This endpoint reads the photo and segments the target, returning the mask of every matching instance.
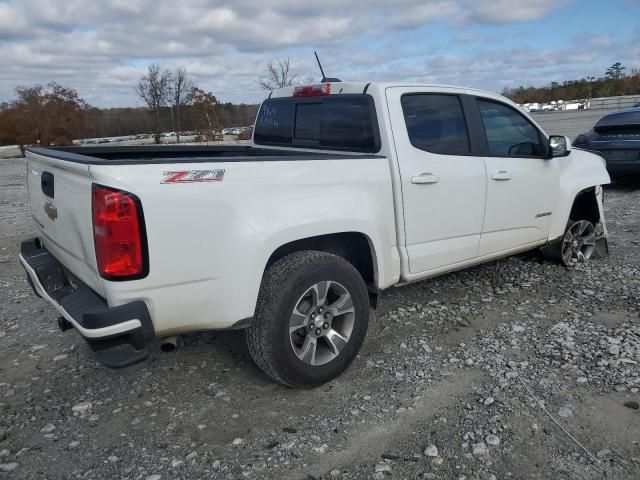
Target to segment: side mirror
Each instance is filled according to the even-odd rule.
[[[549,158],[560,157],[568,156],[571,150],[571,146],[570,139],[564,136],[553,135],[549,137]]]

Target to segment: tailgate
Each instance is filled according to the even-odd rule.
[[[99,294],[103,295],[100,279],[97,269],[93,236],[92,217],[92,198],[91,194],[92,182],[89,172],[89,165],[57,159],[27,151],[27,177],[32,216],[41,241],[53,256],[81,280]]]

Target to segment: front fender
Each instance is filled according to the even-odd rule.
[[[557,239],[564,234],[574,202],[579,193],[589,188],[596,187],[610,183],[610,178],[604,160],[599,156],[580,149],[573,149],[568,156],[560,159],[561,163],[557,204],[549,233],[549,240]],[[596,193],[602,224],[605,225],[602,204],[602,189],[596,189]]]

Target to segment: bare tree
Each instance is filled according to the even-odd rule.
[[[160,125],[160,113],[161,109],[170,99],[173,75],[167,70],[161,70],[161,66],[156,63],[149,65],[147,74],[142,77],[136,88],[137,93],[144,101],[147,105],[148,109],[152,116],[152,130],[155,137],[155,142],[159,145],[161,136]]]
[[[220,121],[218,117],[218,107],[219,103],[213,93],[206,91],[194,86],[191,89],[188,95],[191,105],[190,112],[193,118],[194,124],[198,127],[199,131],[204,133],[208,141],[217,139],[216,131],[220,126]]]
[[[290,64],[290,60],[288,57],[286,60],[276,59],[275,62],[273,60],[269,60],[266,65],[266,77],[258,79],[258,85],[263,89],[271,91],[283,87],[291,86],[297,75],[291,72]]]
[[[191,102],[191,96],[189,94],[195,86],[194,82],[186,75],[186,69],[181,67],[177,69],[173,75],[172,92],[173,107],[175,110],[175,129],[178,144],[180,142],[181,120],[181,107],[186,106]]]

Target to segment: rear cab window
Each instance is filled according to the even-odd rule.
[[[368,153],[377,153],[380,149],[380,138],[373,98],[366,94],[344,94],[319,97],[290,97],[269,99],[263,102],[256,120],[254,135],[254,144],[331,150],[341,150]]]
[[[457,95],[430,93],[404,94],[401,98],[401,103],[408,135],[411,143],[416,148],[432,153],[447,155],[468,155],[470,151],[469,138],[465,118],[459,97]]]

